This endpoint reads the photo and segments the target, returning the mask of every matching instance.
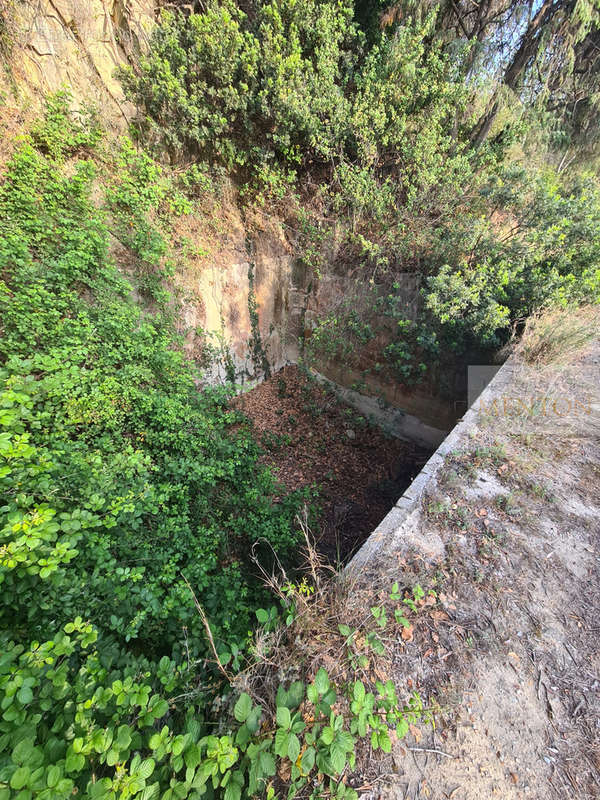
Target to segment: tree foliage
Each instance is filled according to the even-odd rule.
[[[344,92],[354,58],[347,45],[353,31],[350,4],[310,0],[304,4],[286,0],[259,4],[254,14],[247,15],[233,2],[209,2],[203,12],[188,17],[174,12],[163,12],[160,26],[155,29],[149,54],[134,68],[121,70],[121,77],[126,90],[142,111],[138,124],[141,135],[164,147],[172,159],[194,155],[248,174],[248,170],[268,180],[270,169],[278,165],[284,171],[310,156],[327,161],[343,136],[348,107]]]

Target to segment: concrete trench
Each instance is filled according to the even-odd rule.
[[[347,564],[345,569],[350,572],[357,572],[365,567],[368,562],[377,558],[383,549],[393,549],[393,542],[402,537],[410,524],[412,515],[420,509],[421,499],[428,488],[433,487],[439,470],[448,455],[460,447],[481,422],[482,409],[489,407],[493,400],[510,381],[512,373],[512,365],[510,359],[497,372],[492,379],[478,396],[472,399],[471,405],[452,430],[446,434],[441,431],[424,426],[416,417],[402,422],[402,431],[408,434],[413,431],[418,435],[426,435],[432,440],[436,435],[441,437],[433,454],[387,514]]]

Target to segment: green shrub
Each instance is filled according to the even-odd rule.
[[[291,553],[297,540],[293,519],[301,497],[281,495],[269,472],[258,464],[260,448],[228,406],[226,390],[198,390],[167,315],[145,313],[131,296],[132,289],[109,258],[106,216],[90,199],[96,169],[90,160],[75,160],[66,168],[27,141],[15,152],[0,192],[0,210],[6,234],[0,242],[0,421],[3,427],[0,442],[0,579],[3,589],[0,626],[11,629],[17,640],[46,639],[49,629],[79,616],[94,623],[107,641],[134,645],[152,658],[187,651],[192,659],[205,650],[204,634],[184,577],[190,582],[208,612],[220,648],[245,643],[264,591],[248,565],[253,544],[268,562],[270,553]],[[122,158],[135,163],[139,182],[111,189],[110,202],[119,209],[132,209],[131,242],[146,206],[165,196],[159,171],[125,142]],[[73,136],[85,139],[85,129]]]
[[[33,125],[31,134],[36,147],[54,159],[59,160],[85,150],[90,151],[97,145],[102,136],[102,130],[96,110],[89,106],[84,106],[76,115],[70,112],[69,108],[72,97],[68,89],[63,89],[53,94],[48,95],[45,99],[43,116]]]
[[[225,166],[263,184],[281,181],[288,166],[302,162],[308,152],[319,158],[329,159],[343,135],[349,109],[343,93],[352,57],[345,45],[354,32],[351,7],[348,3],[333,4],[319,0],[302,3],[280,0],[258,4],[255,13],[248,17],[233,1],[209,2],[203,12],[186,17],[178,13],[164,13],[153,34],[149,53],[136,69],[121,69],[120,76],[126,92],[141,110],[137,123],[140,135],[168,153],[171,159],[192,156]]]
[[[365,739],[374,751],[391,752],[393,735],[403,738],[414,723],[434,720],[416,691],[402,704],[392,680],[368,679],[372,664],[385,649],[379,633],[395,640],[423,604],[424,592],[418,584],[405,599],[395,583],[386,605],[395,611],[389,617],[385,605],[371,608],[371,616],[356,630],[340,623],[336,637],[348,677],[336,682],[322,667],[311,678],[278,685],[271,711],[244,692],[234,695],[220,713],[218,721],[205,716],[197,704],[203,697],[194,685],[192,664],[184,668],[165,657],[153,663],[141,656],[129,657],[115,646],[107,646],[93,626],[78,617],[45,642],[16,643],[0,632],[0,800],[80,796],[86,798],[136,798],[140,800],[208,797],[229,800],[261,796],[274,799],[276,785],[292,798],[312,787],[311,796],[356,799],[357,793],[339,778],[355,765],[356,741]],[[288,626],[299,615],[295,638],[314,612],[307,603],[314,590],[303,581],[300,585],[286,584]]]

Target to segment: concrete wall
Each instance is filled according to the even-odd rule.
[[[270,372],[275,372],[284,365],[298,362],[304,294],[294,283],[294,256],[292,246],[276,223],[269,221],[267,228],[261,229],[260,220],[253,219],[251,234],[234,203],[218,209],[220,231],[217,236],[204,220],[185,219],[186,235],[198,245],[202,254],[195,259],[190,257],[179,269],[175,279],[185,295],[181,326],[182,331],[187,331],[187,352],[194,358],[197,344],[196,329],[203,329],[209,343],[218,350],[210,377],[211,383],[224,380],[233,366],[238,384],[252,383],[265,377],[265,360]]]
[[[405,429],[409,437],[432,446],[439,444],[440,434],[449,431],[456,423],[465,405],[458,411],[450,397],[463,394],[457,388],[454,373],[444,376],[448,385],[444,393],[436,383],[406,386],[397,381],[380,379],[372,370],[366,370],[388,342],[384,333],[377,336],[372,353],[368,347],[357,353],[353,365],[337,363],[333,360],[323,361],[314,364],[316,371],[347,391],[347,401],[359,408],[366,402],[353,390],[360,385],[378,407],[369,412],[375,414],[385,406],[387,410],[381,417],[381,425],[397,430]],[[331,268],[315,279],[312,289],[306,297],[303,325],[304,335],[310,337],[312,331],[325,316],[347,310],[347,304],[358,311],[364,311],[366,320],[371,316],[373,298],[369,291],[365,292],[365,280],[354,277],[356,269],[352,264],[338,265],[333,259]],[[422,275],[414,272],[396,273],[398,305],[406,319],[416,320],[422,300],[421,291]],[[421,430],[411,425],[411,417],[426,426]],[[346,274],[338,274],[341,269]]]
[[[513,366],[510,360],[502,366],[493,379],[435,451],[414,480],[345,568],[350,572],[364,569],[368,562],[375,560],[394,550],[394,543],[412,535],[416,520],[421,511],[421,500],[425,491],[434,487],[438,472],[448,454],[465,446],[471,435],[477,428],[481,421],[482,408],[490,407],[494,398],[500,396],[512,378]],[[431,542],[430,546],[435,549],[435,542]]]
[[[400,408],[381,403],[378,398],[362,394],[336,383],[318,372],[312,371],[318,380],[328,385],[346,403],[355,409],[365,417],[393,436],[413,441],[428,448],[437,447],[442,443],[448,434],[448,430],[426,424],[418,416],[408,413]]]

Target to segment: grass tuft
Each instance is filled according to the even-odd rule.
[[[596,340],[600,339],[600,306],[591,306],[573,307],[544,311],[531,316],[527,322],[521,338],[514,348],[515,354],[524,362],[531,365],[564,364],[572,361],[586,353]]]

